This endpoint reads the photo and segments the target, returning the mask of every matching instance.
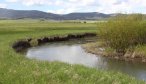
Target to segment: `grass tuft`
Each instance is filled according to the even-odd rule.
[[[118,16],[109,20],[109,21],[101,25],[100,26],[100,31],[98,32],[101,39],[110,47],[114,49],[116,49],[117,52],[125,52],[125,51],[127,48],[142,44],[145,44],[146,42],[146,38],[145,40],[146,34],[146,27],[145,23],[146,24],[143,20],[143,15],[139,14],[132,14],[130,15],[124,15]]]

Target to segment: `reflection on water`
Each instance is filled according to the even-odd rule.
[[[68,63],[73,64],[80,64],[84,65],[88,67],[96,67],[100,66],[100,64],[102,60],[102,58],[101,58],[89,53],[85,53],[85,52],[81,47],[80,45],[64,45],[60,44],[62,45],[52,45],[37,47],[30,49],[29,49],[27,53],[27,57],[31,58],[35,58],[41,60],[55,61],[59,61]]]
[[[80,44],[74,44],[56,43],[52,43],[54,44],[40,46],[29,49],[26,56],[29,58],[34,59],[42,60],[53,61],[59,61],[71,64],[80,64],[88,67],[92,67],[94,68],[106,70],[119,71],[130,75],[142,80],[146,80],[146,64],[140,63],[136,63],[120,61],[115,60],[93,55],[94,54],[87,53],[83,50]]]

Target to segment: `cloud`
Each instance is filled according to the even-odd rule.
[[[27,6],[38,5],[49,5],[53,3],[48,0],[22,0],[22,3]]]
[[[81,11],[79,12],[88,11],[86,12],[90,11],[106,13],[115,13],[120,12],[124,13],[139,12],[144,13],[145,10],[146,12],[146,0],[134,0],[136,1],[130,0],[7,0],[5,1],[19,3],[29,7],[30,6],[48,6],[48,8],[49,12],[58,13],[64,13],[77,12]]]
[[[71,13],[77,11],[81,10],[79,9],[81,8],[73,8],[75,7],[71,8],[62,9],[54,10],[50,10],[46,11],[49,12],[59,14],[66,14]]]
[[[105,1],[101,0],[98,0],[98,2],[100,5],[97,9],[98,12],[109,13],[118,13],[116,12],[123,13],[134,13],[132,12],[140,13],[144,13],[145,10],[146,12],[146,3],[145,5],[146,1],[146,0],[134,0],[136,1],[130,0],[103,0]]]
[[[0,8],[6,8],[7,6],[7,4],[1,3],[0,4]]]
[[[82,6],[90,5],[96,2],[96,0],[79,0],[81,1],[77,0],[6,0],[10,2],[11,1],[12,2],[17,1],[18,3],[18,1],[22,3],[27,6],[38,5],[47,5],[45,4],[50,5],[60,6],[69,5]]]
[[[6,2],[17,2],[19,0],[6,0]]]
[[[49,12],[51,12],[60,14],[64,13],[63,14],[74,12],[80,12],[81,11],[82,12],[87,10],[90,9],[92,10],[93,8],[97,7],[97,5],[96,0],[79,0],[81,1],[77,0],[65,0],[67,1],[61,0],[57,0],[51,5],[54,6],[58,7],[61,9],[51,10],[50,8]]]

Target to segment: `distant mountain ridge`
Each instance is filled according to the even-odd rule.
[[[52,19],[59,18],[61,17],[56,14],[48,13],[40,11],[34,10],[18,10],[6,9],[0,8],[0,18],[13,19],[29,18],[36,19],[42,18],[47,19]]]
[[[0,19],[21,19],[25,18],[38,19],[44,19],[59,20],[95,20],[108,18],[114,15],[101,13],[96,12],[92,12],[80,13],[75,13],[65,14],[63,15],[50,13],[34,10],[18,10],[8,9],[0,8]]]

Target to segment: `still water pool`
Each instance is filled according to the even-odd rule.
[[[54,61],[58,61],[67,63],[72,64],[78,64],[83,65],[87,67],[90,67],[105,70],[109,70],[113,71],[120,72],[127,74],[141,80],[145,80],[146,82],[146,64],[144,63],[140,63],[128,62],[116,60],[107,58],[100,56],[96,56],[96,55],[85,52],[83,48],[81,47],[82,43],[85,43],[85,41],[81,40],[83,41],[73,41],[65,42],[53,43],[47,44],[40,46],[34,47],[27,50],[26,56],[31,59],[35,59],[45,61],[50,61],[50,62]],[[91,41],[90,39],[89,41]]]

